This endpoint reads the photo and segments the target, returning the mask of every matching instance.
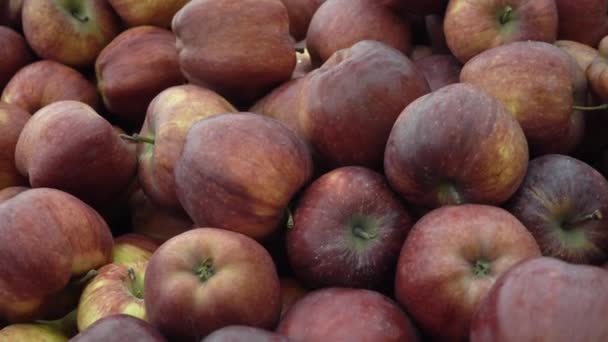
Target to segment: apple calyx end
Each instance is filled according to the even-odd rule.
[[[473,272],[475,276],[479,277],[483,277],[488,276],[491,272],[491,262],[484,260],[479,259],[481,260],[476,260],[474,264],[473,265]]]
[[[120,138],[131,142],[144,143],[152,144],[156,143],[154,138],[140,135],[137,133],[132,134],[134,135],[123,134],[119,134]]]
[[[377,233],[373,232],[370,232],[366,230],[362,227],[358,225],[356,225],[352,230],[353,234],[357,237],[365,240],[369,240],[373,239],[377,237]]]
[[[200,266],[196,268],[194,272],[195,274],[200,280],[203,283],[207,281],[215,274],[215,270],[213,266],[213,260],[212,258],[208,258],[203,261]]]
[[[503,10],[499,18],[500,24],[503,25],[504,25],[511,21],[512,17],[513,8],[511,6],[507,5]]]

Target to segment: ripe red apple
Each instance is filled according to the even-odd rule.
[[[395,294],[398,301],[426,333],[438,339],[453,341],[466,341],[471,318],[478,304],[491,288],[498,277],[519,261],[540,256],[540,250],[533,237],[515,217],[503,209],[486,205],[471,204],[456,206],[446,206],[432,211],[419,220],[413,227],[402,248],[397,269],[395,285]]]
[[[120,31],[120,21],[106,0],[53,1],[23,0],[22,23],[25,36],[29,44],[39,57],[49,59],[74,67],[86,67],[92,65],[100,52]]]
[[[295,208],[294,227],[287,232],[286,241],[288,257],[293,270],[299,279],[311,288],[332,287],[342,287],[365,288],[380,290],[385,283],[392,282],[392,278],[401,247],[413,222],[400,200],[391,189],[383,176],[371,170],[361,167],[342,167],[334,170],[320,177],[305,189]]]
[[[240,325],[232,325],[217,330],[200,341],[203,342],[236,342],[240,341],[255,342],[289,342],[290,340],[286,337],[270,331],[258,328]]]
[[[296,58],[293,47],[294,42],[290,35],[288,11],[280,0],[242,0],[238,1],[228,0],[191,1],[173,17],[172,28],[178,38],[179,60],[182,72],[191,83],[205,86],[217,92],[234,103],[248,103],[264,95],[270,90],[285,81],[289,80],[296,64]],[[239,18],[226,23],[223,19],[232,17]]]
[[[143,123],[148,105],[160,92],[172,86],[181,84],[185,81],[179,67],[175,35],[171,31],[153,26],[139,26],[122,32],[103,49],[96,60],[95,65],[97,84],[106,108],[120,119],[137,127]]]
[[[563,0],[555,0],[557,7],[559,18],[559,25],[558,38],[564,40],[573,40],[593,47],[597,47],[598,43],[604,36],[608,35],[608,1],[602,0],[579,0],[575,1]]]
[[[583,137],[584,121],[581,112],[575,106],[585,105],[587,99],[586,78],[575,60],[555,45],[537,41],[511,43],[483,52],[465,64],[460,75],[460,81],[473,84],[497,98],[517,119],[524,131],[533,155],[552,153],[568,153],[574,150]]]
[[[83,331],[97,321],[105,317],[117,314],[127,314],[142,319],[146,320],[146,313],[144,303],[144,279],[147,265],[147,261],[139,261],[141,262],[117,264],[115,263],[108,264],[100,268],[97,275],[88,283],[81,294],[77,312],[77,323],[79,331]]]
[[[608,316],[608,273],[599,268],[585,265],[574,265],[552,258],[543,257],[519,263],[501,276],[487,296],[480,304],[473,318],[470,337],[470,342],[501,341],[545,341],[558,342],[581,341],[604,341],[608,335],[608,327],[604,318]]]
[[[128,233],[119,236],[114,239],[114,244],[112,252],[112,263],[117,264],[126,264],[147,261],[158,247],[160,244],[156,241],[146,236],[134,233]]]
[[[317,9],[312,18],[306,37],[306,45],[311,57],[313,65],[318,66],[322,64],[332,56],[337,51],[348,48],[360,41],[367,40],[374,40],[382,42],[397,49],[405,54],[409,53],[411,46],[411,35],[409,23],[400,16],[396,11],[385,5],[376,1],[364,0],[327,0]]]
[[[280,316],[283,317],[285,314],[297,301],[305,296],[309,293],[309,290],[302,285],[300,283],[297,279],[288,277],[281,277],[280,279],[281,299],[282,307]]]
[[[120,314],[105,317],[97,321],[88,328],[72,338],[69,342],[102,342],[115,341],[160,342],[168,342],[158,331],[145,321],[134,317],[130,315]]]
[[[254,240],[242,234],[223,229],[209,228],[200,228],[188,231],[173,238],[166,242],[157,250],[148,263],[144,285],[146,312],[152,325],[159,329],[168,339],[199,339],[222,327],[230,325],[245,325],[267,329],[273,328],[278,321],[281,309],[279,279],[271,258],[267,251]]]
[[[472,85],[459,83],[446,86],[413,102],[400,115],[392,130],[386,146],[384,165],[386,175],[393,188],[411,203],[432,208],[444,205],[468,203],[500,204],[506,201],[517,189],[525,175],[528,161],[528,146],[521,127],[509,112],[494,98]]]
[[[444,24],[444,30],[448,46],[454,55],[463,63],[480,53],[495,47],[517,41],[526,41],[531,40],[552,43],[557,39],[558,25],[558,11],[554,0],[520,0],[498,1],[485,1],[481,3],[464,0],[451,0],[445,13]]]
[[[47,60],[32,63],[19,70],[11,79],[4,89],[2,93],[1,101],[18,106],[29,113],[33,114],[41,108],[54,102],[65,100],[72,100],[84,102],[94,108],[97,108],[99,104],[99,99],[96,87],[79,72],[71,68],[56,62]]]
[[[53,189],[42,188],[24,191],[5,201],[0,204],[0,267],[3,271],[0,275],[0,320],[6,320],[10,322],[27,322],[37,319],[50,319],[61,317],[74,308],[72,307],[63,308],[59,302],[67,296],[72,294],[77,303],[79,293],[63,294],[62,290],[76,284],[83,275],[108,263],[111,257],[112,237],[107,225],[93,209],[76,198],[64,192]]]
[[[2,90],[12,77],[23,67],[31,62],[33,58],[33,56],[27,43],[23,37],[17,32],[7,27],[0,26],[0,46],[4,47],[0,51],[0,59],[3,63],[0,63],[0,90]]]
[[[307,31],[311,20],[314,14],[321,4],[327,0],[281,0],[285,6],[287,10],[289,18],[289,24],[291,36],[297,41],[300,41],[306,38]]]
[[[73,101],[60,101],[49,105],[36,112],[24,127],[16,146],[15,155],[16,165],[21,174],[28,178],[32,187],[50,187],[66,191],[93,205],[102,205],[112,199],[128,186],[136,173],[137,161],[134,147],[119,138],[119,134],[109,122],[84,103]]]
[[[151,25],[166,28],[170,28],[172,18],[182,7],[191,0],[149,0],[145,1],[135,0],[107,0],[112,7],[127,26],[131,27],[147,25]]]
[[[20,134],[27,121],[30,119],[30,114],[16,106],[0,102],[0,190],[9,187],[23,185],[27,185],[27,181],[18,171],[15,164],[15,149]]]
[[[304,142],[293,132],[274,119],[251,113],[220,114],[201,120],[194,124],[188,132],[182,154],[177,163],[175,173],[176,191],[181,204],[189,215],[198,226],[212,226],[233,230],[257,239],[261,239],[269,235],[278,228],[290,200],[308,181],[312,175],[313,168],[311,156]]]
[[[599,56],[599,51],[596,49],[588,45],[574,41],[566,40],[557,40],[554,44],[570,55],[578,64],[585,73],[588,67],[595,58]]]
[[[398,342],[418,341],[417,332],[408,317],[394,301],[378,292],[362,289],[336,288],[325,288],[312,292],[297,302],[293,306],[282,319],[277,329],[278,333],[287,336],[289,340],[305,342],[324,341],[352,341],[371,342],[375,341]]]
[[[423,74],[427,81],[431,90],[434,91],[442,87],[450,84],[459,83],[460,79],[459,80],[462,65],[453,55],[447,54],[439,54],[420,58],[414,61],[414,62],[418,69]]]
[[[508,210],[524,224],[536,239],[544,255],[562,259],[572,263],[586,263],[600,265],[608,260],[608,199],[608,181],[597,171],[582,161],[563,155],[545,155],[531,160],[525,179],[520,188],[508,203]]]

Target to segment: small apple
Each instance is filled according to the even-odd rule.
[[[19,172],[15,164],[15,149],[20,134],[27,121],[31,118],[30,114],[16,106],[0,102],[0,190],[5,188],[14,186],[27,185],[27,181]]]
[[[172,18],[182,7],[191,0],[149,0],[145,1],[135,0],[107,0],[112,7],[120,17],[124,23],[130,27],[150,25],[166,28],[170,28]]]
[[[217,330],[201,340],[201,342],[236,342],[240,341],[245,342],[289,342],[290,340],[286,337],[270,331],[253,327],[241,325],[232,325]]]
[[[33,60],[33,56],[27,43],[23,37],[17,32],[7,27],[0,26],[0,46],[4,47],[0,51],[0,60],[3,60],[0,64],[0,92],[9,81],[20,69],[28,64]]]
[[[117,264],[124,264],[147,261],[158,247],[159,243],[148,237],[138,234],[132,233],[129,233],[119,236],[114,239],[114,244],[112,252],[112,263]]]
[[[111,341],[140,342],[168,342],[154,327],[145,321],[129,315],[123,314],[117,314],[102,318],[94,323],[85,330],[72,338],[69,342],[107,342]]]

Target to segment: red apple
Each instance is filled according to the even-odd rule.
[[[604,0],[579,0],[575,1],[565,0],[555,0],[557,7],[559,18],[559,25],[558,38],[564,40],[571,40],[596,47],[601,39],[608,34],[608,1]]]
[[[281,310],[281,299],[279,279],[271,258],[267,251],[253,239],[241,234],[222,229],[208,228],[200,228],[186,232],[167,241],[158,249],[149,261],[144,282],[145,306],[150,323],[168,338],[178,340],[192,340],[199,339],[222,327],[230,325],[244,325],[271,330],[278,321]]]
[[[70,342],[106,342],[110,341],[141,342],[168,342],[163,336],[147,322],[129,315],[122,314],[118,314],[105,317],[97,321],[87,329],[81,332],[70,340]]]
[[[17,32],[7,27],[0,26],[0,46],[4,47],[0,51],[0,59],[3,63],[0,63],[0,90],[2,90],[12,77],[23,67],[32,61],[33,57],[28,45],[24,38]]]
[[[143,235],[132,233],[128,233],[114,238],[114,244],[112,252],[112,263],[117,264],[126,264],[147,261],[158,247],[159,243],[152,239]]]
[[[289,342],[290,340],[286,337],[270,331],[258,328],[240,325],[232,325],[217,330],[200,341],[203,342],[236,342],[240,341],[255,342]]]
[[[145,1],[135,0],[107,0],[125,24],[131,27],[147,25],[151,25],[166,28],[170,27],[173,16],[186,4],[191,0],[149,0]]]
[[[447,206],[434,210],[419,220],[412,229],[402,248],[397,269],[395,285],[395,294],[397,299],[426,333],[435,338],[448,341],[467,341],[471,317],[478,304],[492,287],[498,277],[519,261],[540,256],[540,250],[533,237],[515,217],[503,209],[486,205],[466,204],[458,206]]]
[[[23,185],[27,185],[27,181],[18,171],[15,164],[15,149],[20,134],[27,121],[30,119],[30,114],[24,111],[20,108],[16,106],[0,102],[0,190],[9,187]]]
[[[417,67],[425,77],[431,90],[434,91],[442,87],[450,84],[459,83],[459,79],[462,65],[453,55],[446,54],[442,55],[432,55],[415,60],[414,62]]]

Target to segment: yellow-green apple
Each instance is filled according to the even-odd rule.
[[[510,113],[493,97],[473,85],[459,83],[446,86],[413,102],[401,113],[392,130],[386,146],[384,164],[385,175],[393,188],[412,204],[433,208],[444,205],[468,203],[503,204],[515,192],[525,176],[528,162],[528,146],[522,129]]]
[[[148,107],[145,120],[140,132],[133,136],[125,138],[138,142],[137,148],[139,159],[138,179],[141,187],[148,197],[160,206],[177,210],[182,209],[176,194],[174,171],[176,162],[182,151],[187,132],[192,125],[197,121],[216,114],[238,112],[227,100],[211,90],[193,85],[181,85],[169,88],[163,91],[154,98]]]
[[[218,0],[214,1],[194,0],[183,7],[173,18],[172,28],[178,38],[179,60],[182,72],[191,83],[204,86],[217,92],[235,104],[250,103],[285,81],[289,80],[296,64],[296,57],[294,51],[294,42],[289,33],[289,19],[287,9],[280,0]],[[240,18],[226,23],[225,18]]]
[[[99,97],[95,85],[89,81],[79,72],[69,67],[53,61],[47,60],[43,60],[28,65],[19,70],[11,79],[2,92],[1,101],[18,106],[29,113],[34,113],[43,107],[54,102],[65,100],[71,100],[84,102],[94,108],[98,108],[99,104]]]
[[[574,341],[604,341],[608,335],[608,326],[604,320],[608,315],[608,273],[600,268],[586,265],[574,265],[553,258],[544,257],[522,262],[516,265],[500,277],[474,314],[471,325],[470,342],[511,341],[567,342]]]
[[[277,332],[282,335],[287,336],[289,340],[305,342],[324,341],[370,341],[401,342],[418,341],[417,331],[406,314],[393,300],[375,291],[360,289],[330,287],[311,292],[297,302],[293,306],[280,321]],[[353,322],[365,322],[365,324],[353,324]]]
[[[288,310],[300,299],[310,292],[309,290],[302,285],[296,278],[286,277],[281,277],[280,279],[281,299],[282,307],[280,316],[283,317]]]
[[[452,341],[466,341],[468,335],[471,318],[478,304],[491,288],[498,277],[519,261],[540,256],[540,250],[535,240],[521,222],[507,211],[498,207],[478,204],[464,204],[457,206],[445,206],[432,211],[417,221],[408,236],[402,248],[397,268],[395,283],[395,295],[397,300],[428,335],[439,340]]]
[[[434,91],[442,87],[450,84],[459,83],[460,79],[459,80],[462,65],[453,55],[447,54],[439,54],[435,55],[432,55],[415,60],[414,62],[416,66],[425,77],[431,90]]]
[[[348,48],[362,40],[376,40],[391,46],[405,54],[409,53],[411,46],[411,35],[409,23],[400,16],[398,12],[383,4],[373,0],[326,0],[313,15],[306,37],[306,45],[311,57],[312,64],[318,66],[327,60],[337,51]]]
[[[9,187],[23,185],[27,185],[27,181],[16,168],[15,159],[15,149],[20,134],[27,121],[31,118],[30,114],[18,107],[0,101],[0,190]]]
[[[3,237],[0,241],[0,267],[3,271],[0,275],[0,320],[6,320],[10,322],[29,322],[35,319],[52,319],[61,317],[74,308],[78,301],[79,292],[65,293],[64,289],[78,288],[80,279],[88,273],[110,262],[113,241],[109,228],[99,214],[83,202],[71,195],[56,189],[39,188],[24,191],[0,203],[0,233]]]
[[[147,261],[158,247],[160,244],[156,241],[143,235],[134,233],[128,233],[119,236],[114,239],[114,242],[112,254],[112,263],[117,264],[126,264]]]
[[[559,17],[558,32],[558,38],[560,39],[576,41],[596,48],[602,38],[608,34],[608,1],[602,0],[579,0],[575,1],[565,0],[555,0],[557,7]]]
[[[289,229],[286,236],[287,252],[290,264],[298,279],[311,288],[339,287],[366,288],[383,291],[382,285],[391,282],[402,245],[413,222],[409,214],[384,177],[380,174],[363,167],[352,166],[339,168],[323,175],[305,189],[295,208],[293,228]]]
[[[125,24],[131,27],[147,25],[151,25],[169,29],[173,17],[189,0],[149,0],[145,1],[135,0],[107,0]]]
[[[0,330],[0,341],[13,342],[68,342],[69,337],[57,330],[49,326],[41,324],[22,323],[20,324],[16,324],[10,325]]]
[[[120,34],[102,50],[95,63],[95,69],[98,87],[105,105],[108,110],[122,120],[138,127],[143,123],[148,105],[157,94],[168,88],[185,82],[179,67],[175,35],[167,29],[151,26],[139,26],[125,31]]]
[[[117,130],[104,118],[99,115],[89,106],[79,101],[60,101],[51,104],[36,112],[26,124],[21,133],[15,149],[15,158],[17,169],[28,179],[31,187],[51,187],[68,192],[88,203],[96,206],[104,204],[115,197],[130,184],[136,173],[137,161],[134,147],[120,138]]]
[[[498,99],[517,119],[524,131],[533,155],[552,153],[568,153],[574,150],[581,140],[584,132],[584,119],[578,106],[585,106],[587,99],[587,82],[584,74],[574,59],[555,45],[537,41],[509,43],[481,53],[464,65],[460,75],[460,80],[477,86]]]
[[[121,341],[128,342],[167,342],[166,338],[147,322],[133,316],[124,314],[117,314],[102,318],[94,323],[85,330],[79,333],[70,340],[70,342],[96,342]]]
[[[33,60],[33,56],[27,43],[23,37],[19,33],[8,27],[0,26],[0,46],[4,47],[0,51],[0,59],[3,63],[0,63],[0,92],[9,81],[20,69],[28,64]]]
[[[196,225],[230,229],[257,239],[263,239],[277,229],[285,214],[288,204],[294,196],[311,178],[313,170],[312,158],[305,142],[292,131],[275,119],[252,113],[243,112],[239,113],[216,115],[196,122],[188,132],[182,154],[176,163],[175,174],[176,191],[180,202]]]
[[[313,15],[319,7],[325,0],[281,0],[285,6],[287,10],[289,18],[289,26],[291,35],[296,41],[300,41],[306,38],[308,28]]]
[[[587,68],[595,58],[599,56],[599,51],[591,46],[576,41],[564,40],[557,40],[554,44],[570,55],[578,64],[585,73]]]
[[[23,186],[12,186],[0,190],[0,203],[10,199],[16,195],[20,193],[30,189],[29,187]]]
[[[564,155],[553,154],[535,158],[530,163],[525,179],[515,195],[509,201],[507,208],[513,214],[524,224],[536,239],[544,255],[562,259],[568,262],[600,265],[608,261],[608,181],[597,171],[587,164],[577,159]]]
[[[144,282],[145,306],[150,323],[171,340],[192,340],[199,339],[222,327],[230,325],[244,325],[272,330],[278,321],[281,310],[281,296],[279,280],[275,267],[269,254],[258,242],[242,234],[225,229],[209,228],[197,228],[176,236],[161,245],[149,261]]]
[[[495,47],[517,41],[540,41],[552,43],[557,39],[558,25],[558,11],[554,0],[510,0],[477,2],[468,0],[450,0],[444,18],[444,30],[447,44],[453,54],[463,63],[480,53]]]
[[[201,340],[200,342],[236,342],[240,341],[257,342],[289,342],[290,340],[286,337],[277,333],[268,330],[242,325],[231,325],[217,330]]]
[[[79,331],[83,331],[97,321],[105,317],[117,314],[127,314],[142,319],[146,320],[146,313],[144,303],[144,279],[148,261],[141,261],[132,263],[123,263],[119,264],[115,263],[108,264],[100,268],[97,275],[88,283],[81,294],[77,312],[77,323]]]
[[[42,58],[53,60],[74,67],[87,67],[92,65],[100,52],[121,30],[120,20],[106,0],[23,0],[22,21],[24,34],[29,44],[36,54]]]
[[[4,0],[0,5],[0,25],[3,25],[11,27],[17,30],[21,30],[21,25],[23,0]]]

